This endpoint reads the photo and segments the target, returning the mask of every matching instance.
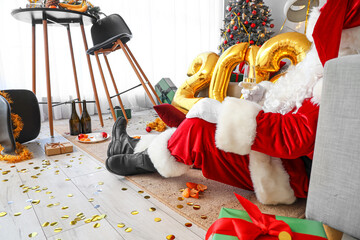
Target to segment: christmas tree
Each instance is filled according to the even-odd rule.
[[[244,42],[248,42],[252,45],[261,45],[270,38],[273,33],[270,29],[274,27],[270,18],[271,14],[268,6],[264,5],[263,0],[230,0],[226,8],[226,15],[224,21],[224,29],[221,29],[222,42],[219,48],[221,54],[229,47],[238,43]]]

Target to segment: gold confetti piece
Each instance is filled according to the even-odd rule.
[[[69,217],[69,215],[65,215],[60,218],[64,219],[68,219]]]
[[[125,224],[123,223],[119,223],[118,222],[117,227],[121,228],[125,227]]]
[[[30,233],[28,236],[31,238],[35,237],[39,234],[36,232],[32,232],[34,233]]]
[[[40,173],[35,174],[38,176],[42,174]]]
[[[27,193],[28,191],[28,189],[27,189],[23,191],[23,193]]]
[[[92,226],[95,228],[99,228],[100,227],[100,223],[96,223]]]
[[[98,185],[103,185],[105,183],[103,182],[98,182]]]
[[[70,181],[72,179],[66,178],[65,181]]]
[[[70,197],[73,197],[73,194],[69,194],[66,196]]]
[[[40,168],[41,167],[38,166],[34,167],[35,170],[40,169]]]
[[[51,194],[52,192],[51,191],[47,191],[46,194]]]
[[[19,216],[23,213],[20,212],[16,212],[18,213],[14,213],[14,216]]]
[[[74,220],[70,222],[70,225],[76,225],[77,221],[75,220]]]
[[[82,219],[79,217],[77,217],[73,220],[77,221],[81,221]]]
[[[180,201],[183,201],[185,199],[182,197],[178,197],[179,202]]]
[[[193,202],[188,202],[187,205],[189,206],[193,206]]]
[[[155,218],[154,221],[156,222],[160,222],[161,220],[161,218]]]
[[[22,187],[21,188],[25,186],[24,184],[23,184],[18,187]]]
[[[66,154],[66,156],[70,156],[72,154]]]
[[[56,197],[52,196],[49,196],[49,199],[54,199]]]
[[[50,223],[48,222],[46,222],[41,225],[44,227],[45,227],[49,226]]]
[[[80,212],[78,213],[77,214],[78,218],[79,217],[84,215],[84,213]],[[97,215],[96,214],[96,216],[97,216]]]
[[[55,228],[54,231],[55,232],[57,233],[62,231],[62,228]]]
[[[51,226],[55,226],[59,223],[57,222],[53,222],[49,225]]]
[[[132,211],[131,214],[133,215],[137,215],[139,212],[135,210],[136,211]]]
[[[177,208],[182,209],[183,207],[183,205],[177,205]]]
[[[74,160],[70,160],[70,162],[74,162]]]
[[[125,231],[126,232],[128,233],[132,231],[132,228],[128,227],[130,228],[126,228]]]
[[[186,228],[187,227],[191,227],[192,225],[192,223],[185,223]]]
[[[28,190],[30,188],[26,186],[22,188],[25,190]]]
[[[93,220],[91,218],[89,218],[83,221],[86,223],[89,223]]]
[[[144,191],[140,190],[137,192],[140,194],[144,193]]]
[[[195,210],[199,210],[201,208],[200,205],[194,205],[193,208]]]
[[[156,208],[152,207],[150,208],[149,209],[150,212],[156,211]]]
[[[101,167],[97,167],[96,169],[101,169]]]
[[[32,162],[27,163],[30,165],[35,164]]]
[[[173,235],[170,235],[166,236],[166,239],[169,240],[174,240],[175,238],[175,236]]]
[[[50,208],[54,206],[54,204],[48,204],[47,207]]]
[[[91,198],[87,201],[92,202],[94,201],[94,198]]]
[[[32,207],[33,206],[29,205],[23,208],[26,210],[28,210],[32,208]]]
[[[150,199],[150,196],[147,195],[143,197],[146,199]]]
[[[126,191],[127,189],[128,188],[123,188],[120,190]]]
[[[9,180],[7,179],[3,179],[2,182],[7,182]]]
[[[186,189],[181,188],[183,189],[179,189],[179,192],[182,192]]]
[[[30,177],[32,178],[39,178],[35,175],[34,175],[32,176]]]
[[[16,167],[14,166],[16,165],[13,165],[9,167],[13,168]]]
[[[42,191],[42,190],[39,189],[34,192],[38,193]]]
[[[100,216],[98,215],[96,215],[92,217],[91,221],[93,222],[101,220]]]
[[[82,164],[82,162],[79,162],[79,164]]]
[[[60,202],[58,202],[53,205],[56,206],[60,205]]]
[[[7,213],[5,212],[0,212],[0,217],[3,217],[7,215]]]
[[[59,162],[59,160],[54,160],[54,162]]]
[[[201,219],[207,219],[207,216],[205,215],[201,215]]]
[[[48,190],[48,189],[49,188],[46,187],[42,188],[43,191]]]
[[[107,215],[105,214],[103,214],[99,216],[101,217],[99,218],[103,219],[107,217]]]

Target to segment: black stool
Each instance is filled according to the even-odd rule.
[[[153,105],[157,105],[150,92],[146,84],[148,85],[150,89],[156,97],[159,103],[161,102],[154,89],[143,71],[130,50],[126,44],[132,37],[132,33],[125,22],[119,14],[113,14],[99,20],[92,26],[91,31],[92,38],[94,46],[87,51],[87,54],[95,55],[109,104],[114,121],[116,120],[115,112],[112,103],[98,55],[103,54],[107,66],[115,89],[118,100],[124,116],[127,119],[124,107],[121,100],[110,66],[106,55],[119,49],[122,49],[146,92]]]

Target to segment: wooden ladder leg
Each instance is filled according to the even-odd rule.
[[[83,22],[80,22],[80,26],[82,34],[85,49],[85,53],[87,58],[88,66],[92,84],[94,95],[95,100],[98,113],[101,126],[103,127],[104,126],[101,109],[100,106],[99,100],[96,87],[94,76],[92,67],[90,57],[86,52],[88,49],[88,47],[85,32],[83,24]]]
[[[70,29],[70,25],[67,25],[67,29],[69,45],[70,52],[72,63],[74,78],[76,90],[77,97],[79,102],[78,104],[80,112],[80,116],[82,114],[82,110],[80,94],[78,81],[76,67],[74,57],[74,55],[72,41]]]
[[[135,65],[125,48],[123,43],[122,43],[120,39],[118,39],[117,42],[121,47],[126,56],[132,67],[137,76],[141,83],[149,98],[154,106],[156,106],[157,105],[143,80]]]
[[[98,64],[99,70],[103,83],[105,91],[109,105],[114,121],[116,121],[116,117],[115,113],[110,96],[107,86],[106,82],[101,65],[98,55],[97,51],[96,53],[95,51],[95,56]]]
[[[112,79],[112,83],[113,83],[116,94],[119,94],[119,92],[113,75],[110,65],[108,61],[108,59],[105,53],[103,53],[104,58],[110,75],[111,79]],[[120,107],[122,110],[124,116],[127,121],[128,121],[128,120],[123,103],[122,102],[120,95],[117,95],[117,96],[119,103]]]
[[[36,26],[34,20],[32,23],[32,90],[35,95],[36,95]]]
[[[45,15],[43,21],[44,42],[45,61],[46,75],[47,94],[48,114],[49,121],[50,135],[52,137],[54,136],[53,123],[52,103],[51,94],[50,72],[49,54],[48,43],[47,21]]]
[[[150,88],[153,93],[157,99],[160,104],[162,103],[155,90],[145,74],[140,66],[134,56],[129,48],[126,43],[124,44],[125,48],[129,54],[136,65],[140,72],[143,76]]]

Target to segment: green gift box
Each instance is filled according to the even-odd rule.
[[[321,222],[311,220],[294,218],[279,216],[275,216],[276,220],[281,220],[288,224],[294,233],[300,233],[309,235],[314,236],[323,237],[321,238],[327,239],[323,226]],[[242,219],[249,222],[253,222],[246,211],[227,208],[222,208],[219,215],[219,219],[224,218],[233,218]],[[212,240],[238,240],[238,238],[234,236],[225,235],[221,234],[214,234]]]
[[[120,107],[117,106],[114,108],[115,112],[116,119],[120,117],[124,117],[122,110]],[[125,112],[128,119],[131,119],[131,109],[125,109]]]
[[[166,103],[171,104],[172,101],[174,97],[177,88],[169,78],[162,78],[155,86],[155,90],[160,99],[162,103]]]
[[[230,82],[239,82],[243,81],[243,74],[239,73],[240,74],[233,72],[230,77]]]

